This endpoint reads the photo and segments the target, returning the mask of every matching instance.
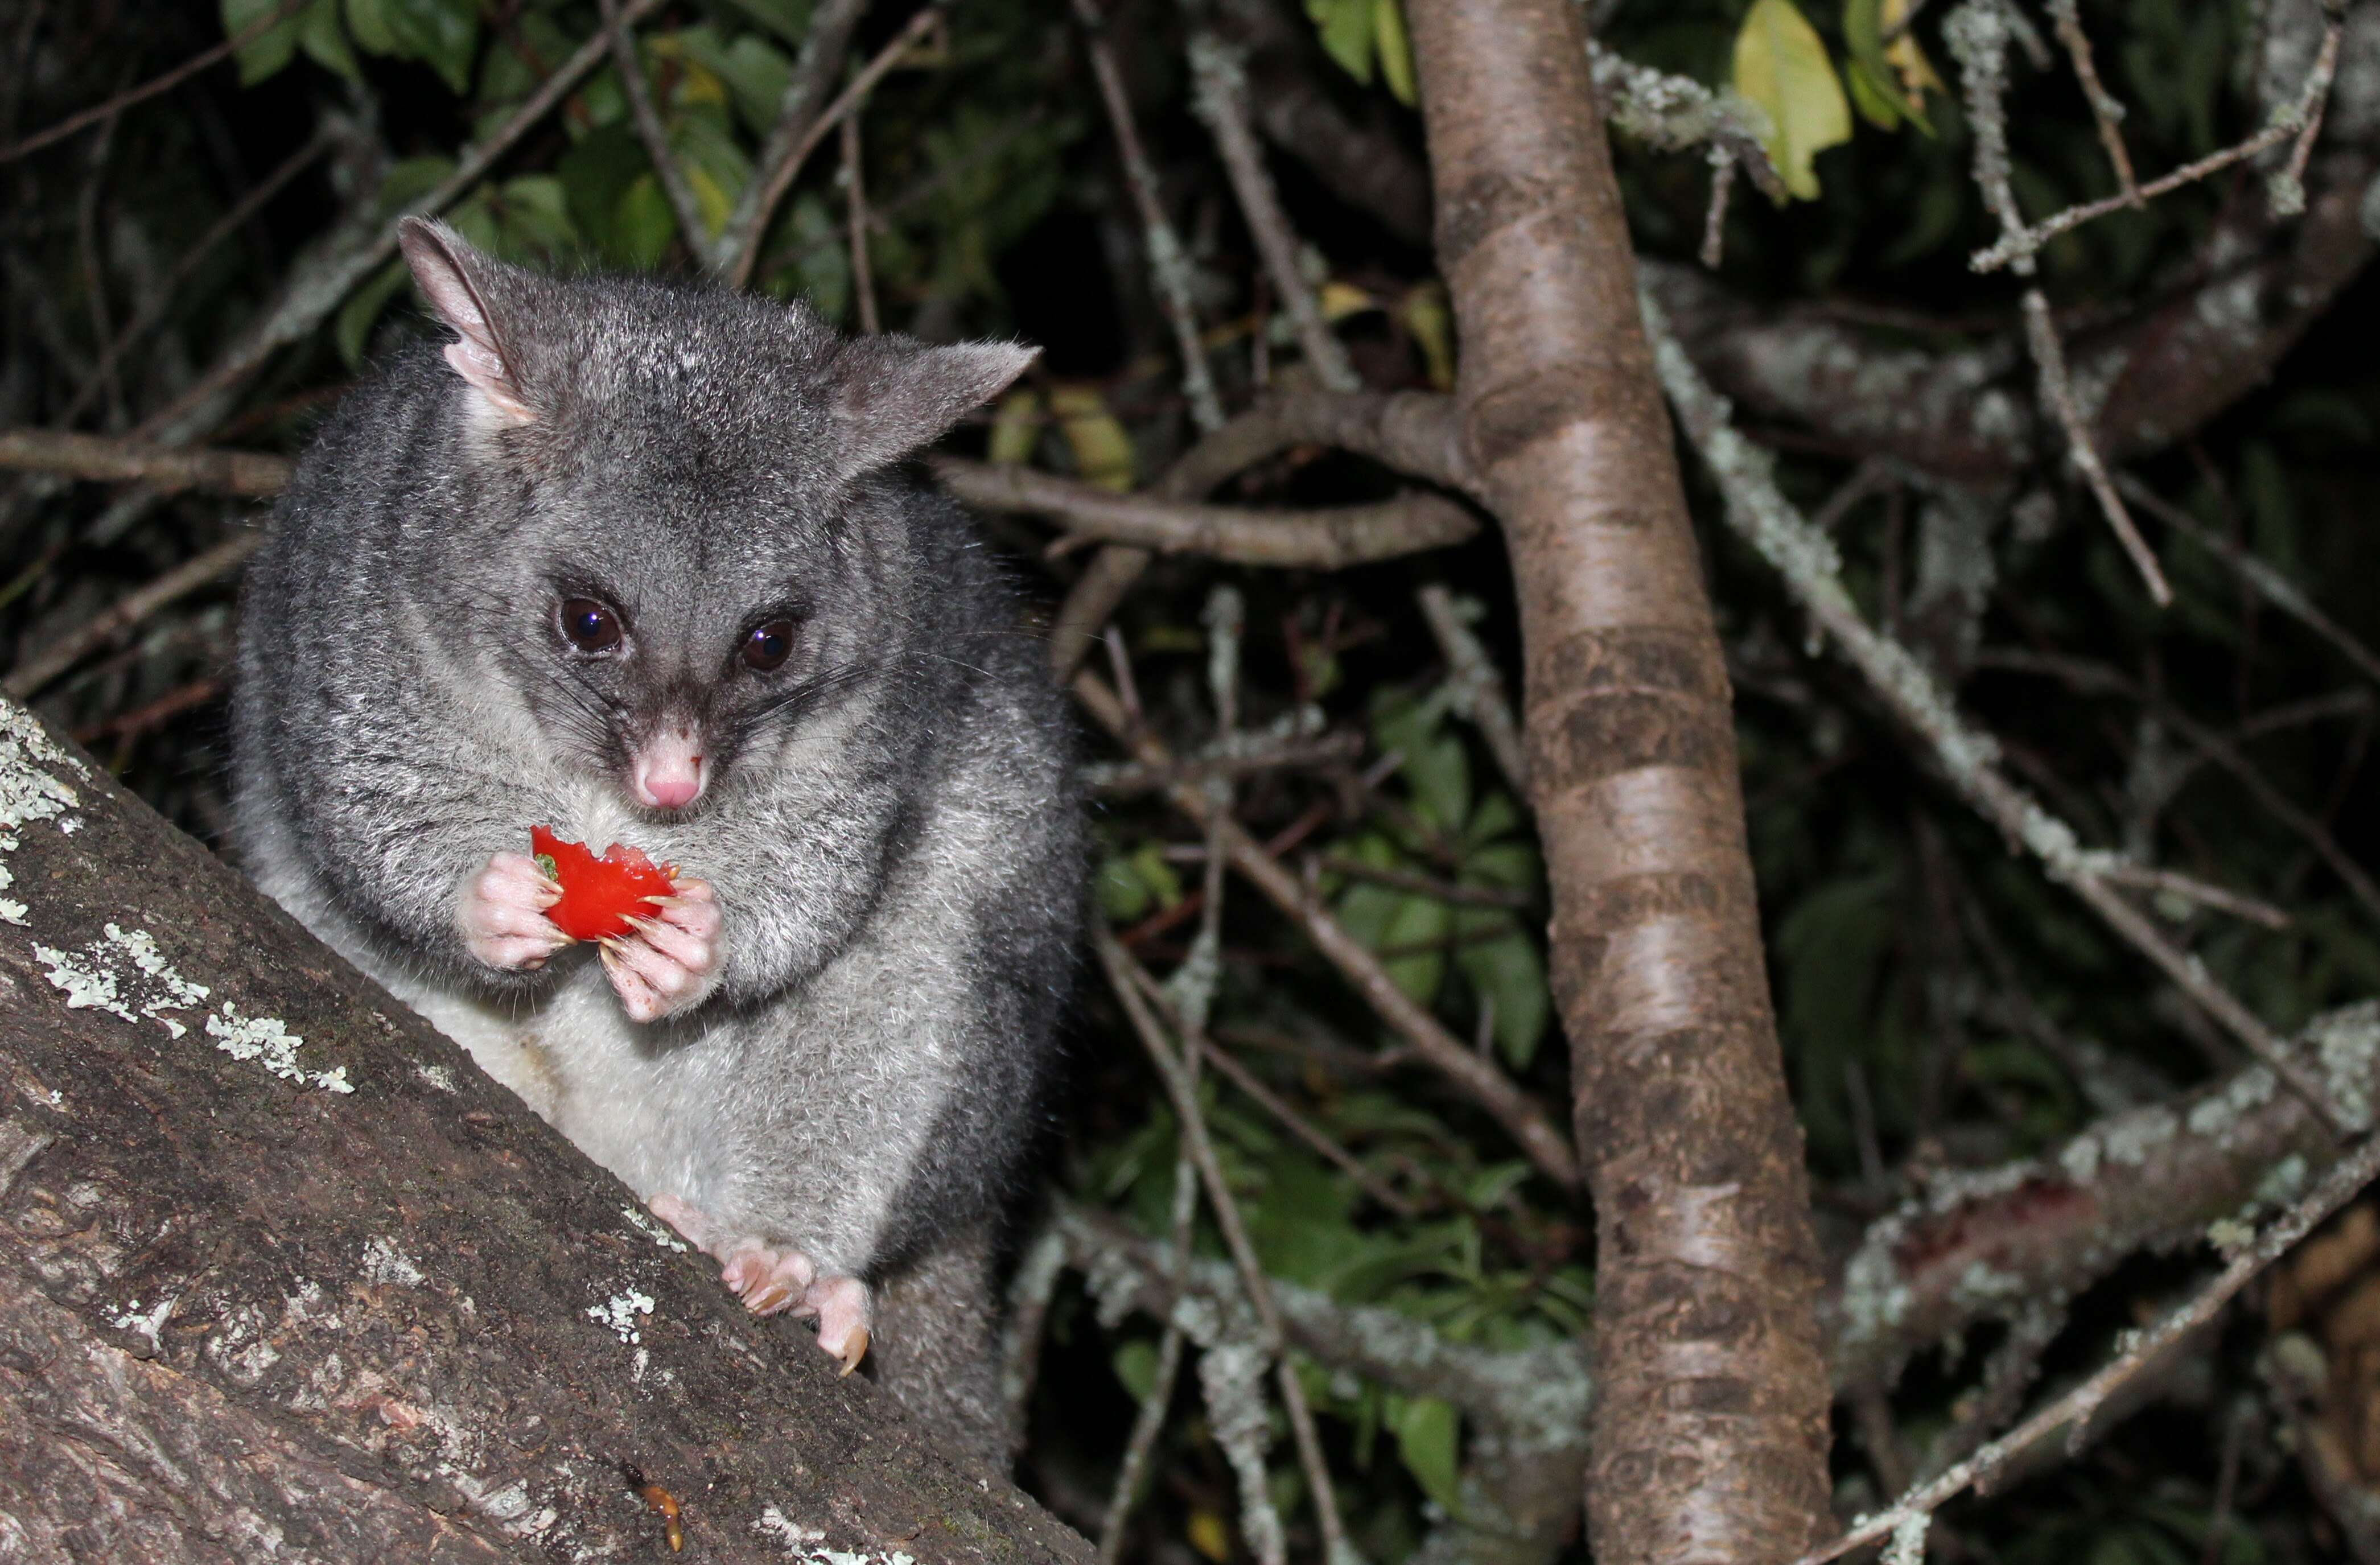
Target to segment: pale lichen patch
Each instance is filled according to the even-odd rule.
[[[765,1507],[751,1527],[753,1532],[778,1543],[784,1549],[786,1558],[810,1565],[916,1565],[915,1558],[904,1551],[843,1551],[823,1547],[824,1532],[791,1520],[775,1504]]]
[[[688,1246],[663,1224],[641,1209],[625,1206],[620,1211],[632,1227],[662,1247],[676,1253],[686,1253]]]
[[[638,1316],[650,1316],[655,1308],[655,1299],[632,1288],[623,1293],[614,1295],[600,1304],[589,1306],[585,1312],[588,1316],[611,1329],[625,1345],[640,1344],[641,1337],[637,1323]]]
[[[366,1243],[362,1256],[363,1274],[366,1281],[373,1284],[419,1287],[426,1280],[425,1273],[389,1240],[375,1236]]]
[[[255,1062],[275,1076],[338,1094],[353,1093],[343,1065],[327,1072],[308,1072],[297,1064],[297,1049],[303,1045],[304,1037],[289,1032],[285,1023],[276,1017],[243,1017],[233,1003],[225,1001],[218,1013],[208,1016],[205,1028],[218,1049],[237,1059]]]

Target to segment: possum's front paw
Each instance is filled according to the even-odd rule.
[[[516,853],[500,853],[464,879],[457,918],[469,953],[486,965],[507,971],[534,971],[569,940],[544,915],[562,893],[559,885],[548,878],[530,855]]]
[[[704,1213],[678,1197],[664,1194],[651,1198],[650,1207],[699,1249],[723,1262],[722,1278],[753,1313],[763,1316],[787,1311],[817,1318],[819,1345],[838,1362],[846,1377],[863,1361],[871,1341],[873,1298],[866,1284],[852,1276],[820,1276],[813,1261],[798,1248],[772,1248],[757,1238],[724,1234]]]
[[[720,910],[710,885],[698,879],[673,880],[673,895],[657,901],[655,916],[630,918],[631,932],[601,943],[601,961],[626,1013],[638,1022],[650,1022],[698,1004],[716,987],[722,960],[718,944],[722,923]]]

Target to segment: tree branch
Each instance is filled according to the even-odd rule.
[[[1528,776],[1552,894],[1551,986],[1571,1044],[1574,1123],[1598,1212],[1595,1439],[1586,1498],[1592,1550],[1607,1565],[1697,1558],[1778,1561],[1829,1528],[1826,1373],[1815,1311],[1820,1279],[1799,1134],[1776,1037],[1747,851],[1728,682],[1661,398],[1636,309],[1629,235],[1588,67],[1582,11],[1568,0],[1508,0],[1502,5],[1409,7],[1437,199],[1438,250],[1463,342],[1457,392],[1464,438],[1511,552],[1524,648]]]
[[[843,1379],[791,1319],[756,1319],[623,1188],[432,1029],[15,705],[0,702],[0,766],[10,900],[0,905],[0,1505],[15,1530],[91,1557],[165,1560],[224,1559],[226,1537],[260,1536],[326,1564],[650,1555],[662,1529],[618,1476],[624,1457],[683,1498],[681,1526],[703,1559],[782,1565],[791,1543],[890,1565],[900,1552],[924,1565],[1061,1565],[1088,1550],[995,1475],[952,1467],[860,1377]]]
[[[934,472],[962,499],[989,509],[1050,515],[1074,534],[1160,552],[1204,554],[1244,565],[1333,569],[1454,545],[1475,536],[1479,524],[1470,511],[1441,496],[1418,491],[1387,502],[1310,511],[1266,510],[1173,503],[1147,494],[1124,494],[1014,465],[993,465],[946,456],[933,459]]]

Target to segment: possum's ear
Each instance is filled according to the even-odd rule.
[[[844,344],[833,361],[832,404],[844,477],[854,477],[907,456],[947,432],[966,414],[1000,394],[1038,357],[1038,348],[1013,343],[979,342],[936,347],[901,334],[859,337]]]
[[[516,358],[506,351],[504,329],[492,304],[504,266],[472,247],[450,227],[435,221],[408,216],[398,226],[398,244],[419,286],[442,321],[458,335],[443,351],[448,363],[504,420],[516,424],[534,422],[537,416],[522,388]]]

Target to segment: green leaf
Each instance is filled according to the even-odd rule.
[[[635,177],[622,192],[613,214],[610,233],[612,252],[624,256],[632,267],[650,270],[659,263],[677,232],[677,220],[657,177],[649,171]]]
[[[1493,1007],[1493,1034],[1500,1050],[1514,1070],[1525,1070],[1534,1058],[1551,1017],[1550,999],[1543,962],[1536,944],[1508,914],[1495,914],[1466,923],[1465,932],[1499,922],[1511,926],[1509,933],[1494,939],[1465,940],[1455,947],[1456,963],[1475,992]]]
[[[352,81],[360,81],[360,70],[341,22],[339,0],[317,0],[300,17],[300,42],[307,55],[326,68]]]
[[[468,92],[472,63],[477,51],[480,22],[476,0],[376,0],[380,10],[370,31],[359,27],[357,35],[368,50],[427,63],[456,94]],[[375,48],[375,39],[395,45],[384,49]]]
[[[1392,95],[1409,107],[1417,103],[1417,88],[1409,36],[1402,12],[1401,0],[1375,0],[1373,14],[1373,32],[1381,76]]]
[[[736,8],[789,44],[799,45],[806,41],[812,6],[809,0],[730,0]]]
[[[1359,82],[1368,85],[1372,79],[1374,53],[1373,37],[1375,11],[1374,0],[1306,0],[1307,15],[1316,25],[1325,52]]]
[[[1766,112],[1770,125],[1764,144],[1792,195],[1807,200],[1820,192],[1813,164],[1816,152],[1848,140],[1851,134],[1850,109],[1822,41],[1791,0],[1755,0],[1735,40],[1732,74],[1737,91]]]
[[[744,35],[722,46],[712,28],[691,27],[674,36],[674,45],[689,59],[698,63],[726,84],[738,117],[755,135],[764,135],[773,126],[791,71],[791,59],[756,33]],[[656,49],[673,39],[656,40]]]
[[[1155,1391],[1159,1353],[1155,1344],[1143,1338],[1134,1338],[1120,1345],[1114,1352],[1111,1362],[1116,1377],[1137,1401],[1144,1401]]]
[[[276,74],[287,65],[296,52],[306,18],[293,16],[273,24],[238,50],[236,55],[241,85],[249,87]],[[226,38],[237,37],[273,13],[282,0],[222,0],[220,16]]]
[[[387,7],[392,0],[345,0],[345,12],[348,29],[357,43],[370,53],[385,56],[396,54],[399,48],[398,40],[387,18]]]
[[[1395,1434],[1402,1463],[1430,1498],[1450,1513],[1460,1512],[1460,1486],[1458,1474],[1459,1415],[1452,1404],[1440,1399],[1390,1397],[1387,1422]]]
[[[1376,704],[1372,724],[1376,742],[1383,751],[1396,749],[1404,757],[1399,772],[1412,794],[1417,811],[1445,831],[1458,831],[1470,816],[1471,790],[1469,758],[1460,738],[1446,730],[1444,710],[1439,703],[1390,698]]]
[[[1904,115],[1900,103],[1888,89],[1878,84],[1864,63],[1855,58],[1850,62],[1844,74],[1849,89],[1850,101],[1862,117],[1880,130],[1897,129]]]
[[[342,308],[334,322],[334,342],[344,362],[351,371],[361,368],[369,346],[371,331],[392,297],[403,288],[410,276],[403,261],[393,261],[356,290]]]

